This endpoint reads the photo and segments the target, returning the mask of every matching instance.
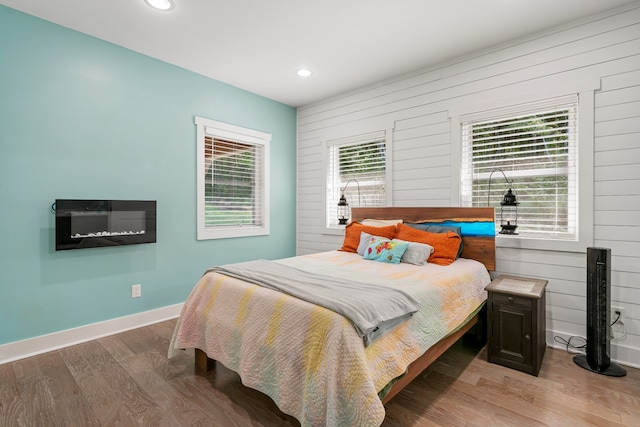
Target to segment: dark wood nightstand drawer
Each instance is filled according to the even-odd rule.
[[[519,296],[497,293],[493,293],[493,301],[501,303],[509,303],[518,305],[524,307],[532,307],[532,302],[531,298],[528,298]]]

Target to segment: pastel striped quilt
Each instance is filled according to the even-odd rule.
[[[185,303],[173,336],[169,356],[183,348],[198,348],[239,374],[244,384],[270,396],[282,411],[296,417],[303,426],[380,426],[386,413],[377,393],[389,382],[405,372],[408,365],[438,341],[458,328],[486,299],[485,286],[491,282],[483,265],[473,260],[461,259],[446,267],[434,265],[388,264],[366,260],[354,253],[333,251],[280,260],[276,262],[311,272],[395,287],[404,290],[420,302],[421,308],[412,318],[365,347],[349,320],[337,313],[285,294],[216,273],[206,273],[196,285]]]

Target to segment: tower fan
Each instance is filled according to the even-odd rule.
[[[610,312],[610,274],[611,250],[607,248],[597,248],[589,247],[587,251],[587,332],[586,355],[575,355],[573,361],[583,368],[603,375],[621,377],[626,375],[626,370],[610,361],[610,323],[611,319]]]

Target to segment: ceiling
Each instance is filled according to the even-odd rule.
[[[154,10],[141,0],[0,0],[4,5],[269,98],[294,107],[302,106],[396,76],[425,68],[612,9],[638,2],[634,0],[327,0],[314,2],[303,0],[176,0],[174,9],[167,12]],[[298,77],[295,72],[300,67],[310,68],[314,74],[307,78]]]

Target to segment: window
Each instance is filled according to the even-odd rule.
[[[513,181],[513,187],[520,203],[518,211],[518,233],[526,237],[539,237],[547,239],[576,240],[578,232],[578,193],[577,166],[578,162],[577,97],[573,96],[542,103],[532,104],[508,111],[480,114],[462,121],[462,163],[461,202],[463,206],[493,206],[499,209],[501,197],[508,186],[502,173],[494,173],[489,187],[489,178],[494,170],[502,170],[509,181]]]
[[[351,208],[365,206],[371,207],[387,205],[387,188],[386,179],[388,170],[387,161],[387,145],[384,131],[332,141],[327,142],[328,153],[326,211],[328,227],[333,227],[338,225],[337,212],[337,205],[343,189],[346,198]]]
[[[210,120],[196,117],[198,150],[197,180],[198,192],[198,240],[208,239],[262,235],[269,235],[269,170],[268,172],[270,134]]]

